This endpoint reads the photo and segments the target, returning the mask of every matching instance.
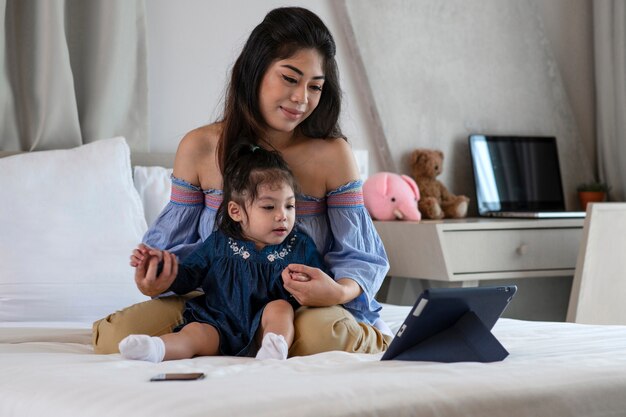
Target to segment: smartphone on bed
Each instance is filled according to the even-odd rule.
[[[152,381],[184,381],[204,379],[205,375],[204,373],[198,373],[164,373],[156,375],[149,380]]]

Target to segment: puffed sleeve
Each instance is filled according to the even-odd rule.
[[[167,250],[177,255],[180,259],[184,258],[200,245],[203,237],[201,233],[203,229],[208,229],[204,238],[208,237],[213,227],[216,211],[205,209],[205,195],[200,188],[180,179],[172,176],[172,186],[170,202],[165,207],[154,223],[150,227],[144,236],[143,241],[146,245],[163,250]]]
[[[324,257],[334,279],[350,278],[356,281],[360,286],[363,292],[360,296],[344,305],[358,320],[373,324],[379,317],[378,312],[382,307],[374,298],[382,283],[389,269],[389,262],[381,240],[364,205],[361,180],[349,183],[327,194],[327,209],[331,232],[333,237],[331,247]]]

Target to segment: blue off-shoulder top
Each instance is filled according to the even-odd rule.
[[[362,289],[362,294],[355,299],[343,305],[357,320],[377,327],[385,333],[389,332],[387,327],[379,318],[379,312],[382,307],[374,297],[381,285],[389,269],[388,259],[381,240],[363,203],[362,181],[358,180],[344,185],[330,192],[322,199],[299,194],[296,199],[296,215],[299,229],[311,237],[334,279],[347,278],[355,280]],[[145,234],[143,242],[149,246],[172,252],[182,259],[191,253],[214,231],[217,210],[222,200],[222,191],[215,189],[205,190],[172,176],[171,200]]]

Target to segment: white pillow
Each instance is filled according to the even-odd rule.
[[[126,306],[148,299],[135,288],[133,270],[128,264],[131,251],[141,239],[146,227],[141,202],[132,182],[129,149],[123,137],[102,140],[73,149],[28,153],[0,159],[0,289],[0,321],[7,322],[87,322],[95,320]]]
[[[151,225],[161,212],[170,199],[171,189],[171,179],[172,169],[156,166],[135,166],[134,171],[134,183],[143,204],[146,221],[148,225]]]

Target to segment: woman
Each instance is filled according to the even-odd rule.
[[[216,212],[222,198],[222,173],[226,156],[242,142],[251,141],[264,148],[278,150],[298,181],[302,193],[296,204],[300,226],[314,241],[335,279],[318,269],[299,265],[290,265],[291,272],[283,278],[285,287],[303,307],[296,311],[294,340],[289,356],[305,355],[331,350],[343,350],[351,352],[380,352],[386,348],[391,338],[388,328],[379,318],[380,305],[374,298],[388,270],[388,261],[381,242],[364,207],[358,171],[352,152],[338,125],[341,97],[333,37],[318,16],[303,8],[281,8],[270,11],[252,32],[233,68],[222,121],[190,131],[181,141],[175,158],[171,201],[143,238],[146,245],[167,250],[183,258],[213,232]],[[116,353],[119,341],[131,333],[158,335],[168,333],[182,321],[184,302],[196,293],[184,297],[174,296],[160,298],[133,306],[94,323],[94,346],[97,353]],[[137,280],[138,287],[146,294],[156,283],[148,280]],[[136,266],[142,259],[141,251],[136,250],[131,258],[131,265]],[[171,267],[165,258],[164,271]]]

